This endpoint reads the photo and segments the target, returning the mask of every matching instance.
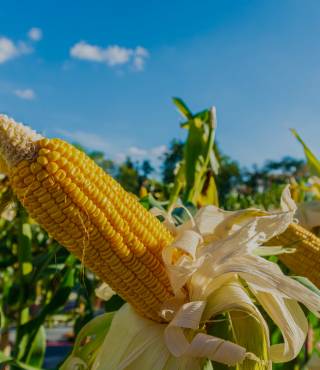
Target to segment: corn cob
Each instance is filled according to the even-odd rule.
[[[270,242],[269,240],[268,245],[281,245],[296,248],[294,253],[283,254],[279,255],[279,259],[296,275],[307,277],[311,281],[318,287],[320,288],[320,239],[315,235],[304,228],[296,224],[290,224],[284,233],[275,237]]]
[[[134,306],[137,311],[146,317],[160,322],[159,311],[162,304],[172,296],[170,283],[162,261],[162,249],[172,241],[172,236],[158,220],[140,205],[133,195],[129,194],[112,178],[101,169],[84,153],[62,140],[42,138],[26,127],[5,116],[0,116],[0,155],[5,159],[12,188],[32,218],[45,228],[55,239],[78,257],[82,263],[93,271],[117,293]]]

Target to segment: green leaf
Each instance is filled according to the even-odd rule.
[[[203,320],[216,320],[220,318],[217,314],[222,313],[228,318],[230,329],[227,325],[227,321],[221,321],[220,326],[225,325],[225,329],[220,328],[222,335],[216,333],[216,327],[219,323],[214,323],[213,330],[208,331],[209,334],[229,340],[245,348],[247,352],[253,353],[260,361],[245,359],[243,362],[236,365],[236,370],[265,370],[269,368],[267,363],[269,359],[268,345],[267,341],[268,337],[267,330],[264,324],[263,318],[248,295],[248,293],[238,280],[234,279],[231,283],[225,284],[208,297],[205,311],[203,315]],[[216,366],[214,362],[214,370]]]
[[[20,227],[19,242],[18,249],[19,247],[18,256],[18,257],[22,274],[22,275],[26,275],[30,273],[32,270],[32,254],[31,250],[32,244],[32,234],[31,225],[27,223],[22,223]]]
[[[202,156],[204,147],[203,137],[203,133],[201,128],[197,127],[194,121],[190,121],[189,132],[186,143],[184,148],[185,168],[185,173],[187,189],[186,192],[189,193],[194,185],[196,175],[198,168],[198,163]]]
[[[23,262],[22,265],[22,271],[23,275],[27,275],[32,272],[32,268],[33,269],[32,263],[28,262]]]
[[[0,365],[14,365],[24,370],[41,370],[41,368],[37,367],[31,366],[22,362],[18,361],[12,357],[8,356],[6,356],[1,350],[0,352]]]
[[[213,366],[211,361],[207,360],[206,360],[202,368],[202,370],[214,370]],[[230,367],[229,368],[228,366],[229,370],[231,370]]]
[[[75,282],[75,270],[72,264],[75,257],[69,256],[67,260],[71,265],[65,268],[65,273],[57,291],[53,295],[50,301],[43,307],[38,316],[22,325],[20,328],[21,337],[26,344],[23,349],[22,357],[21,358],[25,361],[31,350],[33,341],[34,341],[38,331],[48,315],[51,315],[57,311],[57,310],[65,305],[72,290]]]
[[[183,101],[182,99],[175,97],[173,97],[172,100],[174,104],[175,104],[178,109],[178,110],[182,115],[184,117],[189,120],[192,119],[192,114],[190,110],[187,106]]]
[[[247,312],[235,311],[230,311],[229,314],[233,332],[236,343],[244,347],[247,351],[255,354],[259,359],[264,360],[268,360],[268,354],[267,345],[265,334],[262,327],[260,322],[252,315],[248,314]],[[254,370],[267,369],[268,367],[251,360],[245,359],[242,364],[237,365],[236,370]]]
[[[218,206],[219,204],[218,193],[215,181],[213,176],[210,176],[209,181],[209,183],[204,193],[200,194],[198,202],[200,206],[213,205]]]
[[[185,168],[184,161],[181,161],[179,167],[178,172],[176,175],[176,176],[173,188],[170,193],[169,206],[168,208],[170,209],[170,207],[176,203],[179,197],[179,195],[181,191],[185,185]]]
[[[210,154],[210,164],[212,169],[215,175],[216,173],[216,176],[219,172],[220,165],[217,158],[215,153],[214,150],[211,150],[209,156]]]
[[[291,131],[293,134],[301,144],[302,144],[307,161],[308,166],[311,174],[316,176],[320,176],[320,160],[315,156],[302,139],[298,134],[296,130],[292,129],[291,130]]]
[[[27,364],[30,365],[37,367],[41,367],[43,364],[45,356],[46,346],[46,335],[44,326],[42,324],[39,329],[32,344],[26,360]]]
[[[227,340],[233,341],[233,335],[231,329],[230,323],[228,318],[225,314],[221,314],[221,315],[215,317],[209,325],[208,324],[207,330],[207,334],[220,338]],[[231,367],[217,362],[212,361],[213,369],[216,370],[235,370],[235,367]]]

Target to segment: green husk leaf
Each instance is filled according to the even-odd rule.
[[[110,328],[114,313],[114,312],[110,313],[106,313],[97,317],[93,319],[82,328],[78,335],[74,345],[73,350],[71,354],[64,363],[60,369],[61,370],[66,370],[77,369],[78,364],[84,364],[90,368],[95,360],[98,352]]]

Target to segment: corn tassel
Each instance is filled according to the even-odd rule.
[[[12,188],[32,218],[47,230],[56,240],[67,248],[114,290],[146,317],[156,321],[161,321],[159,311],[162,304],[172,297],[170,283],[162,259],[162,249],[172,241],[172,236],[158,220],[141,206],[134,196],[128,193],[112,178],[101,169],[85,154],[66,142],[59,139],[49,139],[40,137],[28,128],[4,116],[0,116],[0,155],[5,159]]]

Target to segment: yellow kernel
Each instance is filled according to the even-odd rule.
[[[95,212],[94,211],[96,207],[95,204],[91,201],[89,200],[86,206],[86,211],[89,213]]]
[[[49,174],[45,171],[43,170],[39,172],[36,176],[38,180],[38,181],[42,182],[43,180],[49,176]]]
[[[52,207],[49,211],[52,218],[55,219],[56,222],[56,219],[63,216],[64,218],[64,216],[60,210],[60,209]]]
[[[33,175],[30,175],[26,177],[25,176],[24,180],[23,180],[26,185],[30,185],[35,179]]]
[[[35,190],[39,189],[39,188],[41,185],[36,179],[30,186],[29,188],[30,192],[34,192]]]
[[[16,170],[20,170],[25,167],[28,166],[29,166],[30,163],[26,160],[23,160],[19,162],[16,166]]]
[[[35,162],[33,162],[30,167],[31,172],[34,174],[36,174],[41,171],[42,167],[39,163]]]
[[[76,187],[71,191],[70,191],[69,195],[76,200],[78,200],[79,195],[80,197],[81,191],[78,187]]]
[[[52,217],[54,217],[56,222],[58,223],[58,224],[63,222],[67,219],[66,218],[63,214],[60,216],[55,216],[55,218],[52,214]]]
[[[49,154],[50,152],[50,150],[45,148],[41,148],[38,153],[40,157],[41,156],[45,156]]]
[[[51,162],[46,165],[46,170],[49,172],[47,173],[53,174],[57,172],[59,168],[59,167],[55,162]]]
[[[55,198],[57,203],[61,203],[66,201],[67,197],[67,195],[62,193],[63,194],[60,194],[56,197]]]
[[[20,177],[25,177],[30,174],[30,169],[27,165],[27,167],[22,168],[19,172]]]
[[[55,173],[55,177],[58,181],[62,181],[64,180],[66,176],[66,172],[64,170],[60,169]]]
[[[50,139],[46,138],[45,138],[43,139],[42,139],[38,142],[40,147],[42,148],[47,147],[50,142]]]
[[[74,212],[75,209],[76,211],[76,209],[72,203],[71,205],[70,205],[62,210],[64,211],[62,212],[70,214]]]
[[[45,188],[49,188],[53,186],[55,183],[54,178],[50,177],[47,178],[47,179],[42,182],[42,184]]]
[[[48,213],[50,209],[51,208],[55,206],[55,201],[52,199],[43,204],[43,208],[44,206],[47,210]]]
[[[37,158],[37,162],[41,165],[44,166],[48,164],[48,159],[44,156],[40,156]]]
[[[48,153],[47,158],[51,161],[57,161],[60,157],[61,156],[59,152],[55,151],[50,151],[52,152]]]
[[[36,191],[35,190],[33,194],[38,197],[40,197],[47,193],[46,188],[45,190],[42,186],[39,190],[38,188]]]
[[[73,166],[70,162],[66,162],[68,163],[65,163],[64,167],[67,173],[70,173],[73,167]]]
[[[70,193],[77,187],[76,184],[71,182],[70,184],[65,187],[67,192]]]
[[[21,180],[20,181],[20,176],[18,175],[12,175],[11,180],[12,184],[18,184]]]
[[[51,195],[46,192],[45,193],[45,194],[38,198],[38,200],[40,203],[44,203],[50,200],[51,200]]]
[[[62,167],[65,167],[68,162],[68,161],[65,157],[61,157],[58,162],[60,163],[58,164]]]

